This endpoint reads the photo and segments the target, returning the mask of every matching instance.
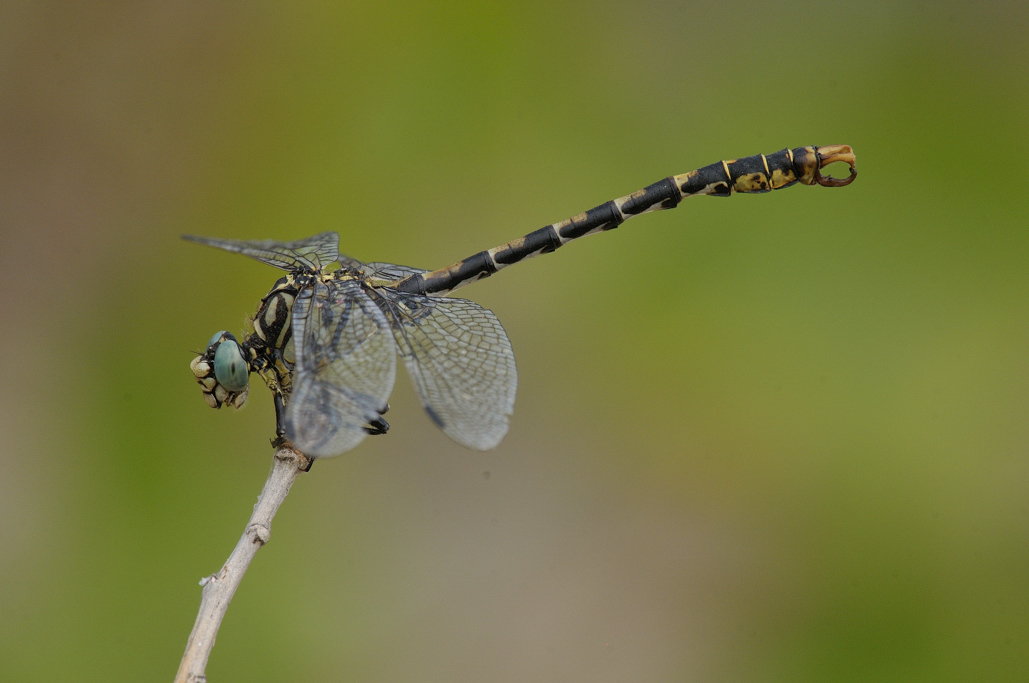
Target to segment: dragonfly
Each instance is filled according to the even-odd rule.
[[[532,257],[552,252],[575,239],[616,228],[631,217],[676,207],[684,198],[695,195],[728,196],[734,193],[760,193],[797,184],[841,187],[857,178],[855,155],[849,145],[803,147],[719,162],[663,180],[433,272],[384,262],[365,263],[339,253],[339,234],[330,231],[297,241],[220,239],[183,235],[189,241],[245,255],[286,272],[261,301],[242,340],[224,330],[215,334],[190,366],[209,406],[240,408],[248,401],[250,373],[258,375],[272,392],[276,416],[276,445],[288,441],[311,459],[338,455],[353,449],[367,436],[387,433],[389,426],[385,419],[399,356],[430,419],[451,439],[471,449],[487,450],[497,446],[507,433],[517,387],[517,370],[511,343],[496,314],[472,301],[448,296],[458,289]],[[838,161],[849,165],[849,175],[841,179],[821,172]]]

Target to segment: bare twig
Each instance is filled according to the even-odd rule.
[[[174,683],[206,683],[206,665],[219,628],[229,604],[249,565],[261,546],[268,542],[272,520],[299,473],[309,469],[311,460],[288,445],[281,445],[274,455],[273,466],[244,533],[221,570],[201,581],[203,587],[201,605]]]

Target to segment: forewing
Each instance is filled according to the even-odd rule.
[[[183,234],[183,239],[193,242],[245,255],[272,266],[288,271],[301,270],[320,271],[339,257],[338,250],[339,236],[334,232],[325,232],[308,238],[291,242],[279,242],[271,240],[237,240],[209,238]]]
[[[395,380],[396,350],[387,319],[355,280],[333,280],[325,283],[319,281],[299,294],[293,306],[293,330],[295,342],[296,367],[293,392],[286,409],[285,426],[287,438],[304,453],[313,457],[325,457],[341,454],[355,447],[366,435],[364,427],[384,410]]]
[[[498,445],[508,430],[508,416],[512,413],[517,385],[517,375],[514,355],[507,335],[496,316],[490,311],[469,300],[406,294],[387,289],[375,289],[372,294],[384,300],[383,308],[390,317],[399,353],[428,414],[445,433],[460,444],[479,450],[487,450]]]

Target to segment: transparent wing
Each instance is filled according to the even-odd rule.
[[[383,309],[390,318],[399,353],[428,414],[445,433],[460,444],[480,450],[494,448],[508,431],[508,416],[512,413],[517,385],[517,375],[514,355],[506,332],[492,312],[469,300],[407,294],[384,288],[373,290],[373,296],[381,297]]]
[[[371,262],[364,265],[367,273],[371,276],[386,280],[400,280],[415,275],[430,272],[426,270],[384,262]]]
[[[304,270],[318,272],[338,258],[339,235],[334,232],[324,232],[308,238],[291,242],[278,242],[271,240],[239,240],[208,238],[189,235],[182,235],[185,240],[245,255],[267,264],[287,271]]]
[[[396,366],[396,350],[389,323],[382,312],[354,280],[318,282],[298,295],[293,308],[293,331],[295,342],[296,367],[293,392],[286,409],[285,426],[287,438],[304,453],[313,457],[325,457],[340,454],[354,448],[366,435],[364,427],[384,410],[395,380]]]

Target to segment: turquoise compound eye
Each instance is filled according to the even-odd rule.
[[[230,392],[240,392],[248,386],[249,368],[243,357],[240,346],[235,340],[226,339],[217,346],[214,357],[214,366],[215,378],[220,385]]]
[[[227,333],[223,330],[216,333],[211,337],[204,349],[205,350],[220,340],[221,336]]]

